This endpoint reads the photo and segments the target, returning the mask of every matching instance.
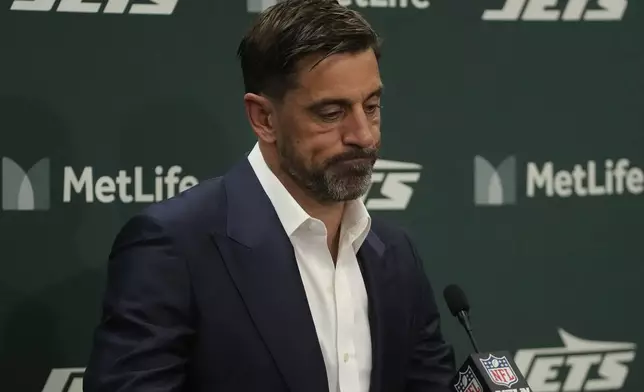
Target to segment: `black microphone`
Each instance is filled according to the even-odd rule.
[[[475,354],[470,354],[451,381],[452,392],[531,392],[530,387],[507,351],[486,352],[481,353],[474,338],[469,318],[470,305],[465,293],[458,285],[450,284],[443,291],[444,298],[450,311],[459,321],[466,331],[475,350]]]
[[[452,284],[445,288],[443,294],[448,307],[453,316],[457,317],[462,326],[464,327],[468,335],[476,353],[480,352],[477,344],[474,338],[469,318],[469,314],[470,306],[466,296],[462,289],[458,285]]]

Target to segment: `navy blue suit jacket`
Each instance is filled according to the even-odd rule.
[[[205,181],[175,197],[150,206],[129,220],[116,237],[110,256],[101,320],[96,330],[90,359],[84,377],[84,392],[328,392],[324,362],[292,247],[270,202],[248,162],[245,158],[223,176]],[[358,254],[368,295],[373,354],[371,392],[447,392],[449,380],[455,372],[453,351],[441,335],[439,315],[430,284],[424,273],[420,257],[405,232],[373,218],[372,228]]]

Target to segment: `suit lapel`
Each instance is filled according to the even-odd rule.
[[[370,392],[381,392],[383,370],[384,334],[385,303],[382,296],[386,283],[387,270],[385,261],[386,251],[385,246],[372,230],[359,251],[357,255],[368,295],[368,300],[369,304],[368,308],[372,346],[372,367],[370,385]]]
[[[231,275],[257,328],[290,389],[295,392],[329,392],[324,362],[313,321],[291,244],[280,224],[279,219],[248,162],[244,160],[224,178],[228,206],[226,233],[215,234],[214,238]]]

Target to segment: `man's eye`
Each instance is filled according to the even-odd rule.
[[[324,112],[320,114],[320,116],[323,120],[328,121],[333,121],[338,119],[342,116],[343,112],[341,111],[332,111],[330,112]]]
[[[377,104],[373,104],[371,105],[367,105],[365,109],[365,112],[368,114],[373,114],[377,112],[381,107],[381,105]]]

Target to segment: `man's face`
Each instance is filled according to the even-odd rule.
[[[298,68],[297,87],[287,93],[275,113],[276,142],[281,168],[300,186],[320,202],[327,202],[353,200],[365,194],[371,181],[372,168],[376,160],[380,143],[380,95],[382,87],[377,61],[374,52],[370,50],[356,54],[346,53],[333,55],[311,68],[320,58],[316,56],[303,60]]]

